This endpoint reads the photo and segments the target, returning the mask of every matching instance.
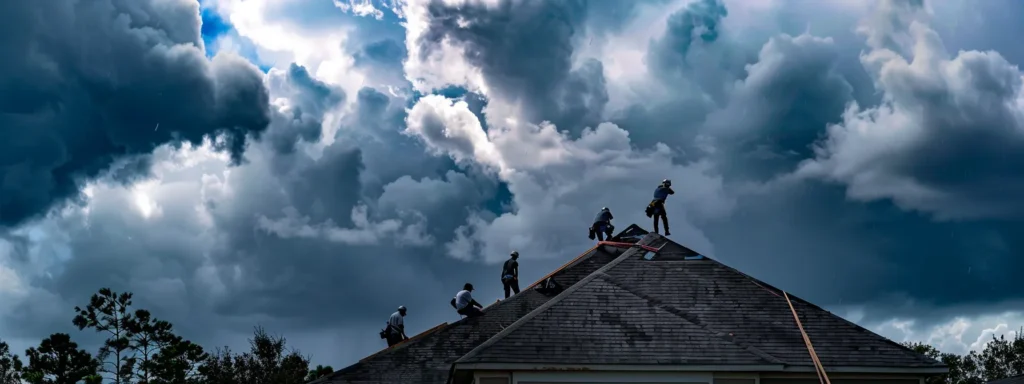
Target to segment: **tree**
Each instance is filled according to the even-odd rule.
[[[238,384],[239,371],[235,363],[235,357],[229,348],[224,348],[219,348],[211,355],[207,358],[199,368],[199,375],[203,384]]]
[[[326,366],[318,365],[315,369],[310,370],[305,380],[307,382],[315,380],[330,374],[335,370],[330,366]]]
[[[904,343],[905,346],[917,352],[942,362],[949,367],[949,373],[927,379],[925,384],[981,384],[986,382],[1020,375],[1024,375],[1024,329],[1018,332],[1012,340],[1007,340],[1005,336],[993,337],[981,352],[971,351],[963,356],[951,353],[943,353],[929,345],[921,343]]]
[[[271,336],[262,327],[255,327],[254,336],[250,341],[250,351],[239,355],[232,355],[229,349],[218,350],[216,354],[206,360],[200,370],[202,381],[207,384],[303,384],[309,373],[309,359],[301,355],[296,351],[286,349],[286,340],[282,337]]]
[[[97,374],[98,362],[86,351],[78,348],[77,343],[73,342],[68,334],[56,333],[43,340],[38,348],[30,348],[25,352],[30,364],[24,371],[23,378],[31,384],[75,384],[81,382],[100,384],[100,379]]]
[[[129,312],[132,302],[132,293],[117,293],[108,288],[101,288],[97,294],[92,295],[90,302],[85,308],[75,307],[76,315],[72,322],[80,330],[90,328],[102,333],[107,333],[108,337],[99,350],[100,372],[110,375],[115,384],[129,384],[134,374],[135,358],[131,344],[133,321],[133,315]]]
[[[150,372],[153,376],[151,383],[156,384],[184,384],[201,382],[198,372],[198,367],[210,357],[204,351],[202,347],[180,337],[174,336],[163,344],[159,352],[153,356]]]
[[[22,362],[17,355],[12,354],[7,343],[0,341],[0,384],[21,384],[21,372],[23,368]]]
[[[171,329],[171,323],[153,318],[148,310],[135,310],[134,318],[127,322],[129,339],[129,348],[133,351],[137,369],[135,375],[139,383],[149,383],[152,378],[155,363],[153,358],[159,351],[161,347],[168,340]]]
[[[1007,340],[1003,334],[997,339],[994,335],[992,340],[987,344],[985,349],[977,357],[978,364],[984,373],[984,378],[990,381],[1015,376],[1024,375],[1024,328],[1020,328],[1012,340]]]

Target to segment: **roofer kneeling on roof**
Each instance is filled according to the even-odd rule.
[[[382,332],[382,336],[387,339],[388,347],[393,346],[403,341],[408,339],[404,331],[404,317],[406,316],[407,310],[405,306],[399,306],[397,311],[391,315],[387,323],[387,327]]]
[[[670,235],[668,220],[664,204],[668,196],[674,194],[674,192],[671,187],[671,180],[665,179],[656,189],[654,193],[654,198],[647,208],[645,213],[649,217],[653,217],[654,223],[653,221],[654,232],[658,234],[659,228],[658,223],[658,219],[660,216],[664,225],[666,236]]]
[[[520,290],[518,283],[518,264],[517,260],[519,256],[517,250],[510,253],[510,258],[503,264],[501,276],[501,280],[504,289],[505,299],[510,298],[510,290],[516,294],[520,293]]]
[[[481,310],[482,306],[472,298],[471,293],[474,289],[472,284],[466,283],[464,286],[463,290],[459,291],[456,296],[452,299],[450,303],[457,311],[461,315],[472,317],[482,316],[484,314]]]
[[[604,241],[606,238],[611,239],[614,227],[611,223],[613,216],[608,207],[603,207],[596,216],[592,225],[589,230],[589,239],[594,240],[596,235],[597,241]]]

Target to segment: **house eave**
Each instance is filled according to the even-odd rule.
[[[812,366],[788,366],[780,364],[748,365],[670,365],[666,364],[652,365],[606,364],[548,364],[526,363],[456,363],[455,370],[492,371],[634,371],[685,372],[804,372],[816,372]],[[832,366],[825,369],[830,373],[887,374],[922,374],[927,375],[947,373],[949,368],[941,367],[906,367]]]

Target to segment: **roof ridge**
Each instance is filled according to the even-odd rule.
[[[752,283],[769,292],[781,298],[783,296],[773,291],[784,292],[794,301],[797,301],[812,308],[828,314],[837,319],[841,322],[853,327],[858,332],[876,336],[880,340],[905,352],[909,352],[920,360],[946,365],[940,361],[919,353],[880,334],[871,331],[863,327],[819,306],[781,289],[725,264],[720,261],[708,258],[713,262],[742,276]]]
[[[539,284],[558,273],[577,265],[582,262],[588,259],[597,253],[598,244],[594,246],[575,257],[558,268],[547,274],[522,290],[525,291]]]
[[[590,274],[568,288],[532,311],[523,316],[504,329],[471,350],[466,354],[456,360],[453,364],[459,363],[474,357],[480,353],[522,326],[538,315],[588,284],[600,275],[627,259],[635,255],[639,248],[630,248],[621,255]],[[652,241],[662,237],[654,233],[654,237],[648,234],[636,244],[641,244],[650,239]]]
[[[710,325],[697,319],[687,311],[672,305],[667,304],[656,298],[651,297],[636,290],[615,277],[602,272],[600,277],[609,283],[671,314],[699,327],[703,330],[723,340],[742,348],[748,352],[767,362],[775,364],[785,364],[785,362],[749,344],[736,340],[732,333],[726,333],[712,329]]]

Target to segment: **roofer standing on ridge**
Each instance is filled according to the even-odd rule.
[[[608,207],[603,207],[596,216],[590,230],[590,239],[592,240],[596,237],[598,241],[604,241],[605,238],[611,239],[614,228],[611,223],[613,216]]]
[[[664,204],[668,196],[674,194],[674,192],[671,187],[671,182],[669,179],[665,179],[656,189],[654,193],[654,198],[647,208],[646,213],[648,217],[653,217],[653,222],[654,232],[658,234],[658,219],[661,218],[664,225],[666,236],[670,235],[668,220]]]
[[[518,283],[518,264],[517,260],[519,256],[518,251],[512,251],[509,259],[505,262],[502,269],[501,279],[504,289],[505,299],[510,298],[510,291],[518,294],[520,290]]]
[[[397,311],[390,316],[386,330],[387,336],[388,347],[393,346],[409,338],[404,334],[404,317],[406,316],[407,310],[405,306],[399,306]]]
[[[484,314],[481,310],[482,306],[472,298],[471,293],[474,289],[472,284],[466,283],[464,286],[463,290],[459,291],[456,296],[452,299],[450,303],[457,311],[461,315],[472,317],[482,316]]]

